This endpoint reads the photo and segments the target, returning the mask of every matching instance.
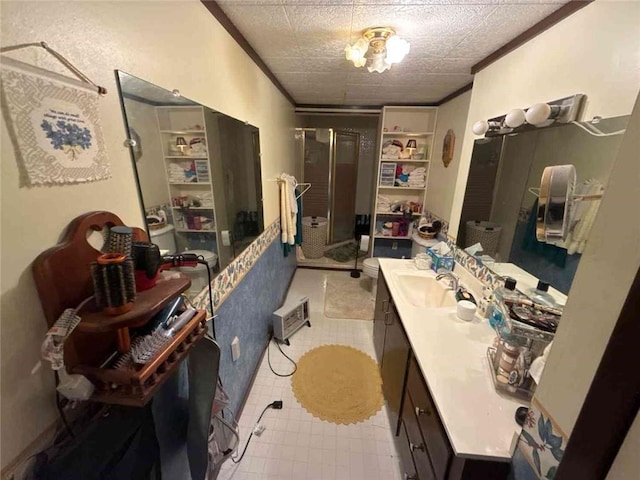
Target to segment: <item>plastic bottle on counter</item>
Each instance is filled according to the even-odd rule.
[[[509,301],[516,302],[520,296],[516,290],[516,280],[510,277],[505,277],[504,285],[495,289],[493,294],[494,298],[494,304],[489,317],[489,323],[494,329],[500,326],[504,323],[504,318],[503,310],[498,306],[504,305],[505,301]]]
[[[534,303],[536,303],[553,308],[559,308],[554,298],[548,293],[549,284],[543,281],[538,281],[537,287],[528,289],[525,293]]]

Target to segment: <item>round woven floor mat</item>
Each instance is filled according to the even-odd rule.
[[[315,417],[338,424],[347,424],[361,422],[374,415],[383,406],[382,383],[377,364],[371,357],[353,347],[338,345],[324,345],[308,351],[298,360],[298,368],[291,381],[294,394],[302,406]]]

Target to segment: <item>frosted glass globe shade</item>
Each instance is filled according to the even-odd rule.
[[[483,135],[488,131],[489,127],[488,121],[482,120],[477,122],[472,126],[472,130],[474,134],[479,135]]]
[[[530,124],[535,125],[539,125],[545,122],[549,117],[551,113],[551,108],[548,104],[544,103],[537,103],[530,107],[527,111],[525,115],[526,121]]]
[[[405,40],[397,36],[393,36],[387,40],[386,45],[386,63],[393,64],[401,62],[410,50],[410,44]]]
[[[525,114],[524,110],[520,109],[514,109],[509,111],[505,117],[505,125],[511,128],[516,128],[522,125],[525,121]]]

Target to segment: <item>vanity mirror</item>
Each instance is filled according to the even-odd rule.
[[[480,241],[484,250],[482,261],[497,274],[517,278],[519,289],[535,288],[538,279],[548,283],[553,287],[550,291],[561,302],[569,290],[600,202],[599,198],[604,190],[629,117],[624,116],[589,122],[573,123],[523,131],[515,134],[479,139],[475,141],[456,245],[466,248]],[[553,204],[563,211],[553,217],[557,228],[564,226],[565,232],[560,234],[550,228],[545,241],[540,242],[536,236],[537,216],[548,192],[541,184],[546,167],[572,165],[547,170],[547,178],[554,171],[557,179],[565,172],[564,193],[588,200],[572,203],[570,217],[563,218],[566,204]],[[569,185],[575,171],[575,186]],[[565,241],[559,241],[558,235],[565,236]],[[554,199],[560,190],[554,190]]]
[[[259,142],[259,130],[255,127],[232,118],[217,111],[182,97],[177,90],[169,91],[121,71],[116,71],[132,157],[136,174],[140,200],[147,222],[147,229],[151,240],[167,253],[191,251],[203,256],[214,275],[227,265],[264,230]],[[185,271],[192,277],[191,295],[206,287],[206,268],[203,273]]]

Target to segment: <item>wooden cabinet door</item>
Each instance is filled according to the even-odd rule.
[[[418,476],[416,466],[415,466],[411,452],[410,443],[404,422],[401,419],[400,424],[400,428],[399,435],[395,439],[396,449],[400,458],[401,474],[401,478],[404,480],[422,480],[422,478]]]
[[[417,474],[420,480],[438,480],[433,470],[432,465],[427,450],[427,446],[420,430],[414,409],[410,396],[405,395],[402,418],[401,422],[405,427],[409,443],[409,447]]]
[[[425,441],[435,476],[439,480],[447,479],[447,472],[453,453],[450,443],[423,378],[417,362],[413,356],[409,365],[409,371],[407,377],[407,392],[411,402],[416,420]]]
[[[374,344],[377,360],[379,365],[382,367],[385,338],[387,313],[390,309],[390,295],[382,272],[379,272],[377,282],[377,288],[374,317],[374,330],[373,332]]]
[[[382,369],[383,391],[388,407],[391,425],[393,432],[397,435],[404,391],[404,386],[410,351],[410,345],[402,326],[396,309],[392,307],[388,315],[385,339],[384,344]]]

